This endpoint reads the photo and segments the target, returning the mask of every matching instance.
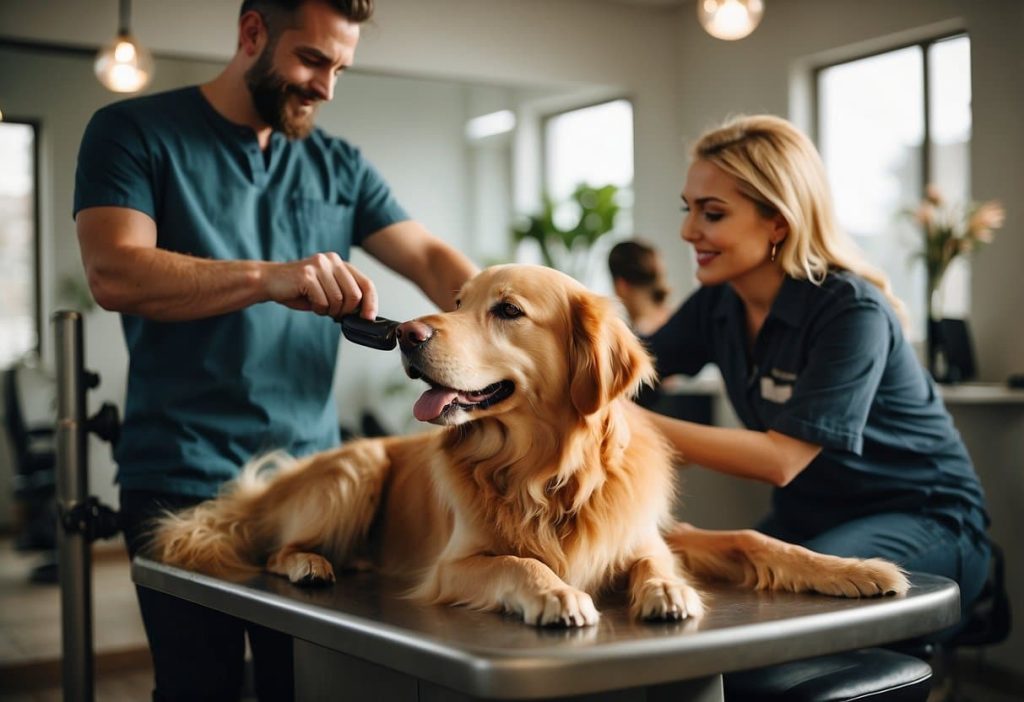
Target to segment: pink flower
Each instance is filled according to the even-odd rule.
[[[931,287],[938,284],[952,260],[961,254],[968,254],[994,239],[994,230],[1003,227],[1006,212],[998,201],[992,200],[979,203],[968,203],[964,206],[946,201],[938,187],[932,184],[926,188],[925,197],[915,210],[906,210],[905,214],[911,216],[921,228],[925,239],[919,255],[924,260]]]
[[[936,207],[942,207],[944,200],[942,195],[937,185],[933,183],[926,185],[925,194],[925,198],[926,202]]]
[[[1005,220],[1005,211],[999,202],[992,200],[984,203],[977,207],[969,217],[967,225],[968,235],[981,242],[990,243],[993,239],[993,230],[1001,228]]]
[[[914,218],[916,221],[927,229],[930,229],[934,220],[934,216],[935,214],[933,205],[927,201],[922,203],[914,212]]]

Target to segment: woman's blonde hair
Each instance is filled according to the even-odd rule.
[[[825,170],[818,151],[808,137],[786,120],[771,115],[739,116],[704,134],[693,147],[691,157],[712,163],[738,181],[741,193],[752,200],[765,217],[781,214],[789,226],[788,237],[778,245],[777,257],[786,275],[820,284],[831,269],[842,269],[860,276],[878,287],[889,301],[904,327],[908,325],[905,305],[894,293],[889,279],[882,271],[868,263],[854,242],[837,224]]]

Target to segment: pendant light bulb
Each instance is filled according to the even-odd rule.
[[[153,65],[151,55],[129,32],[128,25],[129,6],[127,0],[121,0],[120,8],[121,28],[115,38],[101,49],[96,58],[94,65],[95,74],[102,85],[113,92],[122,93],[134,93],[144,88],[153,76]]]
[[[757,26],[761,20],[764,10],[764,0],[697,0],[697,13],[700,24],[711,36],[725,40],[737,40],[748,36]]]

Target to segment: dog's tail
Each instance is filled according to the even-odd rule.
[[[260,511],[257,505],[260,497],[265,494],[273,476],[280,476],[295,469],[299,463],[283,452],[275,452],[250,461],[235,480],[226,485],[220,496],[178,513],[167,512],[155,521],[149,535],[147,552],[155,558],[168,564],[221,577],[239,576],[258,572],[266,546],[259,523]]]

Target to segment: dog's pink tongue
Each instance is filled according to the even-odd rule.
[[[442,412],[447,405],[456,400],[457,396],[457,392],[453,390],[444,388],[432,388],[424,393],[416,402],[414,406],[413,411],[415,418],[420,421],[430,421],[437,418]]]

